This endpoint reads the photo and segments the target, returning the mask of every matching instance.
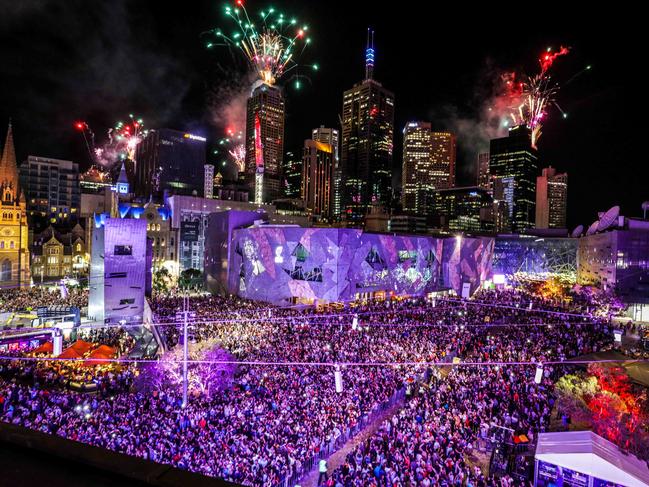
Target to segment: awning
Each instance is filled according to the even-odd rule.
[[[615,445],[611,442],[590,431],[575,431],[573,432],[543,433],[539,434],[535,458],[542,461],[610,482],[630,487],[649,487],[649,469],[646,463],[631,454],[624,453]]]
[[[48,341],[31,351],[32,354],[51,354],[53,351],[53,343],[50,341]]]

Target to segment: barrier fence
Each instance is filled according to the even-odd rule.
[[[327,458],[337,451],[348,441],[353,438],[369,424],[375,421],[385,411],[393,406],[398,402],[402,401],[405,396],[405,387],[401,387],[392,396],[370,412],[360,417],[356,424],[351,427],[347,427],[343,433],[327,442],[322,442],[318,451],[309,458],[294,472],[278,484],[282,487],[291,487],[295,485],[314,468],[317,462],[324,458]]]
[[[362,416],[356,424],[351,427],[347,427],[343,433],[327,442],[322,442],[317,452],[305,461],[302,464],[296,471],[286,477],[279,485],[282,487],[292,487],[312,471],[318,461],[324,458],[328,458],[342,447],[346,443],[369,425],[378,419],[386,410],[391,408],[398,402],[402,402],[407,395],[416,394],[416,389],[415,384],[421,382],[427,382],[430,378],[431,371],[427,369],[416,377],[415,383],[402,387],[398,390],[387,400],[367,414]],[[443,361],[450,363],[456,355],[454,351],[444,357]]]

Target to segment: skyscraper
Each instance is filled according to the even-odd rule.
[[[477,164],[477,186],[490,192],[492,191],[492,187],[490,179],[489,166],[489,160],[490,156],[488,152],[478,153]]]
[[[555,168],[551,167],[542,169],[542,175],[536,178],[536,228],[540,229],[555,228],[566,228],[567,191],[568,187],[568,177],[567,173],[557,173]]]
[[[433,190],[430,172],[432,164],[431,124],[427,122],[409,122],[404,128],[403,158],[402,169],[402,189],[401,196],[402,208],[405,213],[426,213],[425,209],[426,193]]]
[[[30,273],[28,243],[28,228],[25,198],[20,186],[11,122],[8,129],[0,160],[0,205],[1,209],[0,232],[0,287],[29,285]]]
[[[524,125],[511,128],[508,137],[494,139],[490,140],[490,154],[489,171],[492,178],[501,180],[506,187],[504,199],[508,202],[509,206],[511,228],[515,232],[521,232],[534,226],[536,197],[535,196],[536,180],[538,169],[537,151],[532,147],[530,130]],[[494,190],[494,199],[502,199],[500,195],[496,195]]]
[[[332,211],[333,189],[333,149],[331,145],[313,140],[306,139],[304,145],[302,171],[302,188],[301,192],[307,212],[316,220],[329,220]]]
[[[449,132],[431,132],[431,159],[430,178],[432,186],[436,189],[449,189],[455,186],[456,145],[456,139],[455,135]]]
[[[426,204],[432,191],[453,188],[455,180],[456,145],[455,136],[448,132],[431,132],[431,124],[427,122],[410,122],[404,128],[404,140],[402,174],[402,190],[401,199],[404,212],[408,213],[429,214],[429,209]]]
[[[361,225],[364,217],[374,201],[386,207],[390,204],[391,192],[394,116],[394,94],[373,79],[374,60],[373,33],[368,28],[368,41],[365,59],[365,80],[344,92],[342,111],[342,141],[340,159],[342,193],[341,210],[348,223],[354,226]]]
[[[431,192],[429,206],[433,215],[431,219],[434,226],[449,231],[485,231],[486,227],[482,220],[483,208],[493,208],[493,200],[486,190],[476,187],[457,187],[453,188],[436,190]]]
[[[159,195],[166,190],[172,194],[195,195],[202,196],[204,192],[204,166],[206,162],[206,156],[205,137],[169,129],[157,129],[150,131],[146,137],[137,145],[135,170],[134,193],[139,196],[148,197],[153,194]]]
[[[78,164],[71,161],[31,156],[20,166],[20,174],[21,186],[25,191],[28,215],[31,227],[35,233],[40,233],[51,224],[62,224],[70,228],[79,220],[80,204],[80,190]]]
[[[293,199],[301,197],[302,171],[302,158],[299,156],[296,157],[293,152],[286,152],[283,164],[282,174],[284,182],[284,197]]]
[[[257,203],[267,203],[281,197],[281,172],[283,157],[285,108],[283,94],[279,87],[260,83],[253,91],[247,102],[245,181],[250,191],[251,199]]]
[[[331,217],[334,219],[338,219],[341,211],[341,176],[340,169],[339,146],[339,130],[332,128],[326,128],[323,126],[312,130],[312,140],[331,145],[333,152],[333,173],[332,182],[333,186],[332,201],[331,208],[332,206]]]

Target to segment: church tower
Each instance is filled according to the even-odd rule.
[[[13,140],[12,126],[10,121],[0,161],[0,288],[5,287],[28,286],[30,282],[28,239],[28,229],[25,197],[20,188],[18,171]]]

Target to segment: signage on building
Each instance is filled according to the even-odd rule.
[[[185,133],[183,137],[191,140],[195,140],[203,142],[207,141],[206,140],[206,138],[201,136],[193,135],[194,134]]]
[[[180,237],[181,241],[186,242],[197,242],[199,238],[199,222],[186,221],[182,221],[180,228]]]

